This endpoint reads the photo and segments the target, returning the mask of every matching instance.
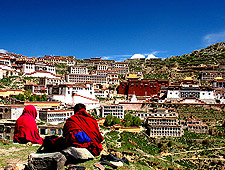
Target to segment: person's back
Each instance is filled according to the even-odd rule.
[[[36,108],[32,105],[27,105],[24,109],[22,115],[18,118],[16,122],[14,134],[13,141],[19,143],[25,143],[29,142],[42,144],[43,143],[43,139],[40,136],[38,131],[37,126],[35,119],[37,117],[37,113]]]
[[[103,140],[103,138],[99,130],[99,128],[96,119],[91,116],[87,113],[85,109],[85,105],[81,104],[77,104],[74,109],[74,115],[69,118],[66,122],[63,129],[63,136],[65,137],[66,145],[68,146],[72,146],[80,148],[86,148],[94,155],[99,155],[103,148],[102,147],[101,143]]]

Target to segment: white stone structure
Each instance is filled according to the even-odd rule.
[[[148,132],[150,137],[162,137],[166,136],[175,137],[181,137],[184,133],[181,125],[179,125],[178,114],[174,112],[170,112],[165,109],[159,109],[161,110],[151,114],[146,120]]]
[[[94,89],[94,93],[96,97],[106,98],[109,97],[109,89]]]
[[[16,104],[10,104],[6,105],[0,106],[0,118],[3,119],[7,119],[16,120],[22,115],[24,107],[25,107],[24,105]],[[39,115],[38,115],[36,119],[39,119]]]
[[[44,77],[40,78],[40,83],[41,85],[45,85],[46,86],[48,84],[58,85],[59,84],[65,84],[66,83],[65,79],[62,78],[58,76],[55,78]]]
[[[67,118],[71,117],[74,113],[75,112],[71,109],[69,110],[40,110],[39,113],[40,120],[44,121],[48,123],[56,125],[61,123],[65,122]]]
[[[107,115],[112,114],[112,116],[114,116],[121,119],[124,119],[124,106],[119,105],[115,104],[113,105],[106,105],[101,107],[102,117],[106,117]]]
[[[107,76],[92,75],[78,74],[70,74],[66,75],[66,81],[69,83],[87,83],[102,84],[107,84]]]
[[[22,70],[25,74],[30,73],[32,73],[36,71],[44,71],[49,72],[53,74],[56,74],[55,66],[53,64],[39,63],[41,62],[37,63],[31,62],[27,62],[23,64]]]
[[[97,66],[97,70],[108,70],[108,64],[103,64],[99,63]]]
[[[47,85],[48,89],[48,93],[52,98],[52,99],[61,101],[63,103],[73,105],[77,102],[77,103],[81,103],[81,101],[74,101],[76,98],[73,97],[75,93],[76,94],[82,96],[85,98],[87,98],[89,100],[95,100],[94,88],[93,84],[65,84],[55,85],[49,84]]]
[[[186,98],[194,98],[201,101],[206,103],[211,104],[215,103],[215,97],[213,88],[208,86],[202,86],[191,84],[180,84],[182,85],[175,86],[173,85],[168,87],[168,89],[166,101],[171,101],[175,103],[179,103],[181,101]]]
[[[68,69],[69,73],[72,74],[88,74],[88,70],[87,67],[82,66],[84,67],[80,66],[70,66]]]

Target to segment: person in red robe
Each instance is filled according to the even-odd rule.
[[[103,138],[99,130],[99,128],[96,119],[87,113],[85,109],[86,108],[84,104],[76,104],[74,108],[74,115],[67,119],[65,125],[64,123],[63,131],[63,135],[65,138],[65,142],[67,147],[71,146],[79,148],[86,148],[95,156],[100,155],[100,152],[103,150],[101,142],[103,141]]]
[[[18,118],[16,122],[14,134],[13,141],[16,143],[20,143],[25,144],[29,142],[33,143],[34,144],[42,144],[43,142],[43,138],[41,138],[38,131],[37,126],[35,119],[37,117],[37,113],[36,108],[32,105],[27,105],[24,109],[22,115]]]

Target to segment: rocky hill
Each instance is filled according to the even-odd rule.
[[[144,73],[144,78],[156,79],[165,78],[170,79],[171,82],[176,81],[182,79],[187,76],[190,76],[195,79],[198,79],[201,71],[205,70],[209,70],[224,71],[225,69],[225,42],[220,42],[207,47],[208,48],[193,51],[189,54],[185,54],[181,56],[174,56],[164,59],[166,60],[161,60],[151,61],[149,62],[144,64],[142,69]],[[136,67],[140,66],[140,64],[137,64]]]
[[[174,56],[167,59],[166,60],[166,61],[171,62],[178,62],[179,65],[184,67],[197,66],[201,66],[202,64],[206,66],[217,66],[225,63],[225,42],[220,42],[222,43],[217,43],[207,47],[208,48],[193,51],[193,52],[189,54],[185,54],[181,56]]]

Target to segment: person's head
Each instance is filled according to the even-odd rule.
[[[86,106],[84,104],[80,103],[79,103],[75,105],[74,108],[74,114],[80,110],[82,109],[86,109]]]
[[[25,107],[23,111],[23,115],[25,113],[27,113],[33,117],[36,118],[37,117],[37,113],[36,108],[32,105],[29,105],[25,106]]]

